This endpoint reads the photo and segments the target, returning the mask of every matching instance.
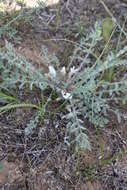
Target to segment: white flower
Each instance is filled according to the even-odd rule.
[[[50,65],[49,68],[49,75],[54,78],[56,77],[56,71],[54,67]]]
[[[66,71],[65,67],[61,67],[63,68],[60,70],[60,72],[64,77],[66,75]]]
[[[63,90],[61,92],[64,99],[72,99],[72,95],[70,93],[66,92]]]
[[[70,78],[79,70],[74,68],[76,67],[74,66],[70,68],[69,77]]]

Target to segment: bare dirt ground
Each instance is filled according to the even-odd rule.
[[[36,132],[31,136],[26,138],[24,134],[24,129],[26,125],[33,113],[28,109],[16,109],[16,111],[12,111],[7,114],[0,116],[0,190],[11,190],[103,190],[127,190],[127,122],[126,107],[122,109],[123,114],[123,118],[120,124],[118,124],[114,115],[110,115],[110,124],[104,128],[96,130],[93,126],[88,125],[89,136],[92,146],[92,152],[83,151],[76,155],[74,155],[72,150],[69,150],[64,143],[65,125],[60,110],[54,117],[48,118],[40,122]],[[40,52],[43,45],[49,48],[49,53],[55,52],[61,61],[61,65],[67,65],[69,56],[73,49],[72,44],[55,41],[49,41],[49,39],[70,39],[78,42],[79,35],[77,38],[78,28],[78,23],[80,22],[86,32],[94,25],[95,21],[109,16],[108,14],[100,2],[96,0],[70,0],[66,1],[62,0],[60,2],[42,9],[39,17],[33,24],[32,29],[23,23],[19,28],[19,32],[22,37],[22,41],[19,45],[13,44],[17,51],[23,55],[34,64],[37,64],[41,67],[43,67],[43,62],[40,57]],[[122,23],[127,15],[127,1],[119,0],[106,0],[104,1],[114,16]],[[17,92],[20,99],[26,99],[28,98],[34,101],[37,101],[39,92],[35,93],[23,92]],[[50,110],[52,112],[56,102],[54,102],[54,105],[51,105]],[[55,128],[56,124],[60,124],[60,128]],[[31,0],[30,6],[35,2]],[[45,21],[49,23],[48,25],[44,25]],[[127,42],[123,39],[124,44]]]

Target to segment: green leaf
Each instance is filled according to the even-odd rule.
[[[17,98],[11,95],[9,95],[4,92],[0,91],[0,100],[3,99],[3,100],[12,101],[18,102]]]
[[[114,27],[114,23],[111,18],[108,17],[106,18],[102,21],[102,34],[105,41],[108,42],[109,39],[112,31]]]
[[[113,81],[115,70],[114,72],[114,67],[113,67],[108,70],[110,71],[107,71],[104,75],[103,79],[108,82],[112,82],[112,79]]]
[[[36,105],[29,103],[19,103],[17,104],[9,104],[5,106],[0,107],[0,114],[4,112],[12,109],[21,108],[34,108],[41,111],[40,109],[41,108]]]

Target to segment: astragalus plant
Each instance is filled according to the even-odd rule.
[[[63,99],[66,103],[66,113],[63,118],[66,122],[66,131],[65,142],[69,145],[75,145],[76,151],[83,149],[91,149],[89,140],[86,134],[87,124],[86,120],[97,127],[104,127],[104,125],[108,123],[108,111],[116,113],[118,120],[120,115],[118,110],[110,106],[111,101],[116,102],[123,98],[127,91],[127,86],[126,75],[123,74],[121,78],[117,79],[118,68],[125,67],[127,66],[127,60],[120,57],[126,52],[127,48],[125,47],[117,53],[112,51],[109,52],[108,55],[102,56],[97,57],[95,51],[97,47],[101,42],[102,39],[100,26],[96,22],[95,29],[90,32],[86,37],[82,37],[80,43],[75,43],[75,48],[67,68],[63,67],[61,68],[58,60],[56,56],[49,56],[46,49],[43,49],[41,55],[43,59],[47,65],[49,69],[49,73],[44,73],[43,70],[39,69],[30,63],[23,57],[15,52],[14,48],[6,41],[6,51],[0,51],[0,73],[1,71],[0,80],[0,87],[1,91],[4,89],[17,88],[22,89],[28,87],[32,90],[34,86],[40,89],[42,93],[46,89],[50,87],[51,89],[56,91],[58,95],[59,99]],[[116,72],[113,82],[108,82],[104,80],[103,74],[107,71],[114,66]],[[55,67],[52,63],[56,62]]]

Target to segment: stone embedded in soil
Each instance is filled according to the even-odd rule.
[[[7,183],[10,184],[12,184],[16,182],[16,183],[23,182],[24,180],[24,178],[21,173],[19,169],[18,164],[10,162],[8,162],[5,160],[4,160],[0,162],[1,163],[0,176],[0,185],[3,185]]]
[[[39,1],[37,0],[24,0],[25,5],[28,7],[33,7],[37,6]],[[43,2],[47,5],[51,5],[56,4],[60,1],[58,0],[43,0]]]

